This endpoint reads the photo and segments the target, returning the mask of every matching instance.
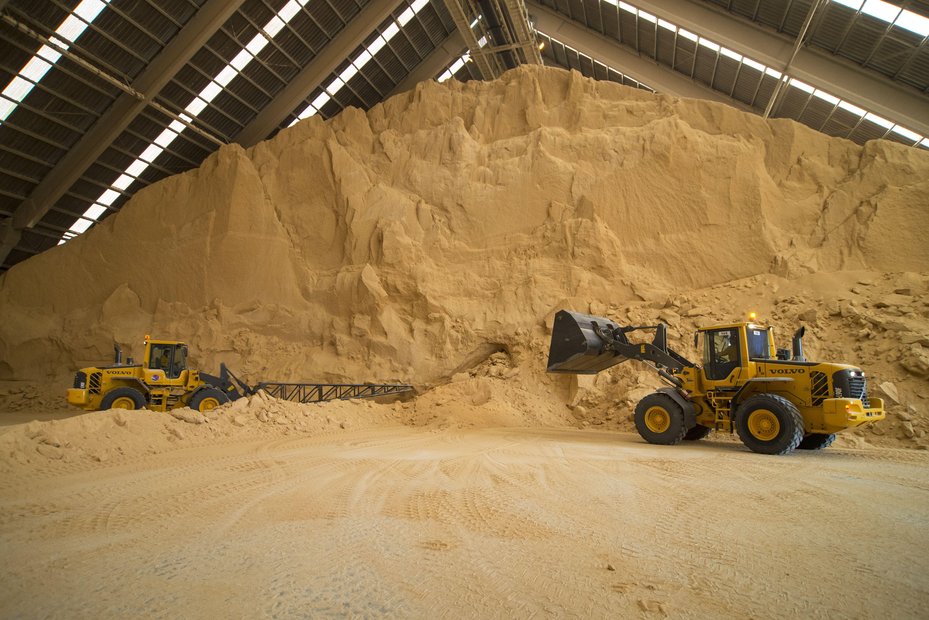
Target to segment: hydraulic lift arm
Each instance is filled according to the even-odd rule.
[[[555,315],[547,371],[557,373],[593,374],[629,359],[644,361],[654,366],[661,376],[679,386],[681,380],[671,374],[696,365],[667,346],[667,328],[666,324],[622,327],[606,318],[562,310]],[[651,343],[634,343],[629,341],[627,334],[642,330],[655,330],[655,335]]]

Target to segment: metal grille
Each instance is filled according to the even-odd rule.
[[[866,409],[870,407],[866,391],[866,380],[862,371],[850,370],[842,370],[833,374],[833,384],[836,398],[843,398],[860,399]]]
[[[866,390],[866,379],[862,376],[860,377],[851,377],[849,380],[849,386],[852,399],[853,398],[859,398],[866,409],[870,406],[868,400]]]
[[[88,387],[90,394],[99,394],[101,390],[102,372],[95,372],[90,375],[90,378]]]
[[[829,389],[827,377],[824,373],[817,371],[813,371],[811,374],[811,380],[812,384],[811,388],[812,404],[814,406],[822,405],[823,400],[829,397]]]

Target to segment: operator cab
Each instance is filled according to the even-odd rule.
[[[183,371],[187,369],[187,361],[188,347],[182,343],[151,342],[148,368],[152,370],[159,370],[163,371],[167,379],[178,379]]]
[[[775,356],[771,327],[763,327],[750,323],[717,327],[698,331],[694,341],[696,347],[701,331],[703,335],[703,366],[706,379],[712,381],[724,381],[737,369],[747,364],[748,361],[769,361]],[[746,342],[742,344],[743,334]],[[747,360],[742,358],[747,354]]]

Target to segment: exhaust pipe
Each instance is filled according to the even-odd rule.
[[[115,363],[116,366],[120,366],[122,363],[122,352],[120,346],[116,343],[114,343]]]
[[[793,351],[792,356],[792,361],[805,361],[805,358],[803,354],[802,343],[802,339],[805,333],[805,326],[801,326],[795,333],[793,337],[792,344]]]

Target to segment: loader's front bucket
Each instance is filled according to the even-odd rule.
[[[604,341],[594,332],[594,322],[602,329],[607,328],[614,330],[620,329],[615,323],[609,319],[569,311],[561,310],[555,316],[554,320],[547,368],[548,372],[580,374],[594,374],[629,359],[609,350],[604,350]]]

